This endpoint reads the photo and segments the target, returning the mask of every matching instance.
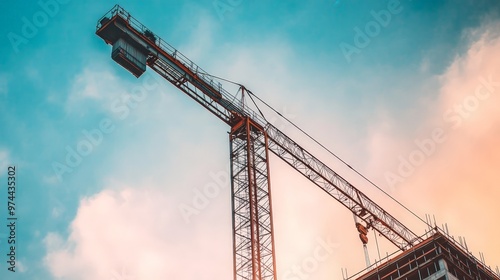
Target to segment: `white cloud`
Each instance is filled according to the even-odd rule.
[[[180,28],[186,28],[185,32],[190,35],[188,41],[184,46],[179,46],[179,49],[191,60],[200,63],[200,59],[207,58],[206,52],[213,47],[213,41],[214,25],[213,18],[209,16],[206,12],[202,10],[197,10],[198,18],[197,24],[194,28],[191,28],[192,22],[191,16],[185,17],[185,25],[180,26]],[[192,15],[193,10],[185,14],[186,15]],[[198,8],[190,7],[192,9],[196,9]]]
[[[126,92],[126,88],[121,81],[117,78],[113,72],[102,65],[93,65],[85,68],[78,74],[75,77],[72,84],[71,90],[68,97],[68,106],[78,106],[80,102],[87,99],[102,102],[111,98],[116,98],[117,94],[122,94]]]
[[[370,147],[373,158],[372,170],[397,172],[397,164],[401,164],[397,157],[400,152],[407,160],[411,151],[423,150],[414,143],[432,137],[432,131],[437,128],[442,129],[446,140],[441,143],[433,142],[434,147],[422,163],[414,167],[414,172],[409,176],[403,176],[404,182],[398,184],[396,195],[405,203],[422,216],[426,213],[436,213],[441,223],[448,222],[449,227],[454,229],[452,234],[466,236],[470,247],[483,251],[491,263],[500,263],[500,255],[497,249],[500,245],[494,233],[500,229],[496,223],[490,224],[484,221],[495,221],[499,219],[500,208],[496,200],[500,195],[498,184],[500,177],[498,170],[500,163],[500,150],[498,146],[500,139],[500,78],[500,36],[493,34],[500,26],[496,24],[471,31],[471,35],[465,38],[475,38],[466,52],[457,56],[443,74],[439,76],[440,85],[436,92],[436,98],[418,107],[421,128],[417,128],[405,134],[404,129],[385,131],[384,143]],[[392,152],[380,153],[386,143],[399,143]],[[375,132],[369,137],[374,143],[379,142],[380,136]],[[412,228],[422,228],[416,224]],[[390,118],[397,120],[396,116]],[[379,167],[389,168],[384,170]]]
[[[120,78],[114,71],[115,68],[124,73],[127,72],[118,65],[114,65],[110,68],[108,64],[90,64],[74,77],[66,102],[65,107],[66,111],[82,115],[103,112],[115,118],[123,120],[129,116],[131,111],[135,111],[139,107],[141,111],[147,115],[151,110],[147,107],[158,103],[158,100],[164,101],[167,95],[163,94],[166,90],[165,86],[166,82],[151,70],[142,75],[139,79],[129,80]],[[138,106],[147,100],[150,105],[147,106]]]
[[[137,188],[125,187],[114,191],[105,190],[91,197],[85,198],[81,201],[76,217],[72,223],[69,238],[65,239],[56,233],[50,233],[45,238],[45,244],[48,252],[45,258],[45,262],[54,277],[65,279],[111,279],[125,273],[138,279],[198,279],[203,275],[203,279],[219,279],[218,275],[230,275],[231,267],[229,246],[225,246],[224,250],[218,247],[220,243],[217,239],[221,228],[208,224],[204,225],[200,228],[185,227],[177,209],[178,203],[158,188],[145,186]],[[122,271],[125,266],[126,271]]]
[[[23,273],[27,271],[28,269],[24,263],[24,261],[18,260],[16,262],[16,267],[17,271],[15,272]]]

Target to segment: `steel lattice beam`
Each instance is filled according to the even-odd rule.
[[[404,250],[416,244],[421,239],[410,230],[382,208],[338,174],[271,124],[267,124],[266,129],[270,139],[269,150],[283,160],[350,210],[358,217],[363,220],[399,248]]]
[[[269,172],[267,135],[261,127],[252,122],[249,118],[245,118],[234,126],[230,132],[231,183],[233,210],[233,254],[234,280],[271,280],[276,279],[275,271],[274,248]]]

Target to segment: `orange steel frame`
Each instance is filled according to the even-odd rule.
[[[262,127],[254,122],[249,118],[245,118],[232,127],[230,136],[231,181],[233,232],[233,267],[234,279],[276,279],[274,251],[271,193],[270,188],[268,140],[267,134]]]

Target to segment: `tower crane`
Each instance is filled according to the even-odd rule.
[[[224,122],[230,126],[229,140],[230,144],[230,167],[232,206],[233,256],[233,280],[267,280],[276,279],[275,245],[273,231],[272,201],[270,188],[269,155],[273,153],[334,199],[346,207],[363,223],[383,236],[401,250],[407,249],[420,242],[421,238],[327,165],[253,110],[222,87],[220,83],[213,83],[212,76],[147,28],[118,4],[97,21],[96,34],[108,44],[112,45],[112,58],[136,77],[142,76],[147,66]],[[242,85],[242,93],[246,90]]]

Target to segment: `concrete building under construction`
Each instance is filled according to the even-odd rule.
[[[393,280],[398,279],[405,280],[472,280],[500,280],[498,273],[496,273],[468,251],[467,246],[459,243],[445,233],[435,229],[433,234],[422,242],[412,248],[395,255],[387,257],[386,261],[377,263],[358,273],[348,278],[354,280]]]

